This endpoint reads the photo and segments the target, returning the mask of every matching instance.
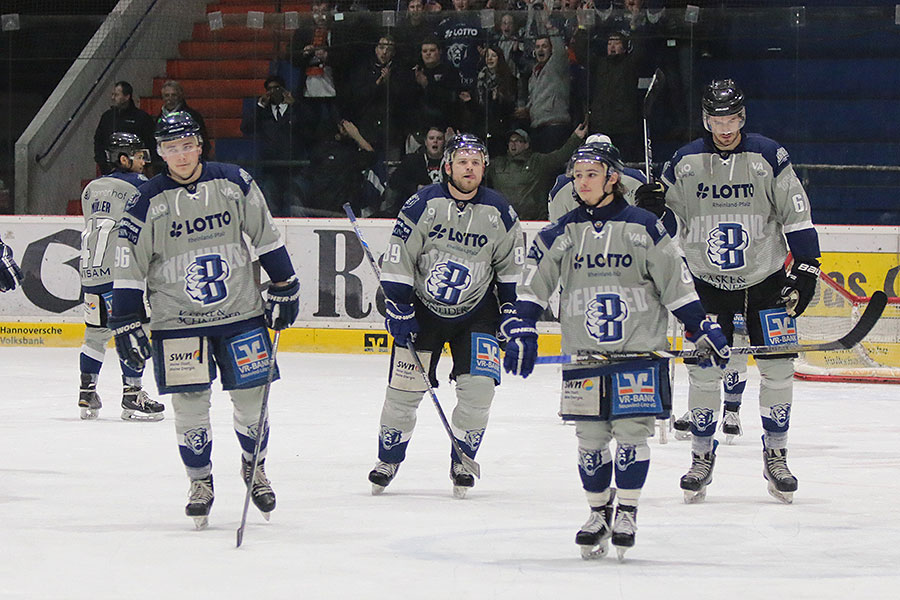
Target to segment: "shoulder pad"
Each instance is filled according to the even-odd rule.
[[[439,194],[435,194],[434,188],[438,188],[439,192],[440,185],[436,185],[427,186],[421,189],[406,200],[400,211],[410,222],[416,224],[421,217],[426,207],[429,200]]]
[[[502,194],[490,188],[483,188],[480,202],[485,205],[494,207],[498,212],[504,224],[506,231],[510,230],[518,220],[517,214],[513,208]]]
[[[659,243],[660,240],[667,235],[666,229],[660,220],[652,213],[644,209],[634,206],[629,206],[621,212],[622,220],[631,223],[639,224],[644,228],[655,244]]]
[[[575,180],[572,178],[564,174],[557,176],[557,177],[551,190],[548,197],[551,202],[555,199],[557,194],[568,184]]]
[[[745,135],[743,144],[745,151],[751,152],[762,155],[772,168],[775,176],[791,163],[789,155],[786,149],[777,142],[759,134],[749,133]]]
[[[227,163],[213,162],[206,162],[204,165],[204,173],[200,180],[221,179],[225,179],[233,183],[237,184],[245,195],[249,192],[253,178],[248,172],[239,166]]]

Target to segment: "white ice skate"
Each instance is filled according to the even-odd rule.
[[[581,557],[585,560],[592,560],[604,557],[608,552],[608,544],[612,534],[612,526],[614,507],[615,489],[611,489],[609,501],[601,508],[592,508],[589,519],[576,534],[576,543],[580,548]]]
[[[387,463],[379,460],[367,477],[372,484],[372,495],[380,495],[390,483],[395,476],[401,463]]]
[[[789,469],[786,462],[787,449],[763,449],[764,465],[764,477],[767,481],[768,493],[773,497],[786,504],[792,504],[793,496],[798,487],[798,482]]]
[[[680,479],[680,486],[684,493],[684,502],[688,504],[699,503],[704,501],[706,497],[706,489],[712,482],[712,478],[715,461],[715,455],[718,442],[714,440],[713,445],[713,449],[709,452],[702,455],[698,454],[692,452],[692,463],[687,473]]]
[[[742,429],[739,412],[726,409],[723,413],[723,417],[721,429],[725,436],[725,443],[728,445],[733,445],[736,437],[742,436]]]
[[[691,419],[690,410],[681,417],[676,420],[673,425],[674,431],[674,436],[676,440],[683,441],[691,439]]]
[[[475,481],[474,476],[466,470],[462,463],[457,462],[453,462],[451,466],[450,477],[453,481],[453,496],[459,499],[464,499],[469,489],[474,487]]]
[[[619,562],[624,561],[625,552],[635,545],[635,536],[637,528],[636,519],[637,507],[618,504],[616,512],[616,516],[611,539],[613,545],[616,549]]]

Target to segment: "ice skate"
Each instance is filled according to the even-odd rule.
[[[655,421],[656,430],[659,442],[659,444],[664,445],[668,443],[668,433],[672,426],[672,422],[671,418],[657,418]]]
[[[147,393],[140,387],[134,386],[126,386],[123,390],[121,419],[128,421],[161,421],[164,417],[163,412],[165,408],[164,405],[151,399]]]
[[[617,507],[615,521],[612,531],[611,543],[616,547],[619,562],[624,561],[625,551],[634,546],[635,540],[637,507],[619,504]]]
[[[191,484],[188,503],[185,508],[185,514],[194,520],[195,528],[199,530],[205,529],[208,525],[208,517],[214,500],[213,483],[212,474],[204,478],[191,480]]]
[[[674,436],[676,440],[682,441],[691,439],[691,425],[690,410],[681,417],[675,420],[673,427],[674,427]]]
[[[700,455],[692,452],[692,463],[690,468],[686,474],[680,479],[680,486],[684,491],[684,501],[689,504],[702,502],[706,496],[706,489],[708,485],[712,483],[712,477],[715,461],[715,454],[718,442],[714,440],[713,444],[713,448],[710,452]]]
[[[453,493],[454,497],[461,499],[465,498],[467,493],[470,488],[474,487],[475,483],[474,476],[465,469],[461,462],[453,462],[451,466],[450,477],[453,481]]]
[[[763,449],[764,465],[764,476],[768,483],[768,491],[771,496],[786,504],[792,504],[793,496],[798,487],[798,482],[789,469],[786,461],[787,449]]]
[[[379,460],[367,477],[372,484],[372,495],[380,495],[394,478],[399,468],[400,463],[388,463]]]
[[[270,515],[276,505],[276,498],[270,482],[267,477],[264,469],[265,459],[260,459],[257,465],[252,484],[251,497],[253,503],[261,512],[266,521],[270,520]],[[250,479],[251,463],[242,457],[241,475],[245,485],[249,485]]]
[[[87,389],[80,389],[78,404],[80,411],[80,418],[83,420],[93,420],[98,418],[100,409],[102,404],[99,396],[93,388]]]
[[[722,431],[725,435],[725,443],[728,445],[733,445],[736,437],[742,436],[742,429],[739,412],[737,411],[730,410],[726,408],[723,413],[722,428],[721,426]]]
[[[612,534],[613,508],[615,496],[615,489],[611,489],[609,499],[604,506],[597,508],[592,508],[590,516],[588,520],[577,533],[575,541],[580,548],[581,555],[584,560],[600,559],[608,554],[608,542]]]

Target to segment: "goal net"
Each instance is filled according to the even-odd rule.
[[[802,353],[795,362],[795,375],[798,379],[838,382],[900,383],[900,298],[891,297],[880,320],[862,343],[848,350]],[[869,298],[853,295],[827,275],[822,273],[816,294],[806,311],[796,320],[800,343],[811,343],[831,341],[839,338],[851,329],[865,309]]]

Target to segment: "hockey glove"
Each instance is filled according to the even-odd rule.
[[[412,304],[396,303],[388,298],[386,301],[386,315],[385,324],[388,331],[394,338],[396,344],[402,346],[406,346],[408,341],[412,339],[413,335],[419,332],[419,326],[415,316],[415,309]]]
[[[120,317],[110,317],[107,322],[107,327],[114,333],[116,349],[121,361],[136,371],[142,371],[146,361],[151,355],[151,346],[141,322],[141,316],[137,314],[131,314]]]
[[[685,331],[685,337],[695,345],[698,351],[707,352],[705,356],[698,358],[698,365],[702,368],[712,367],[713,363],[724,369],[731,355],[731,351],[727,339],[719,324],[708,318],[701,322],[699,330],[694,332]]]
[[[517,314],[515,306],[513,303],[508,302],[503,304],[499,307],[501,320],[497,337],[499,342],[504,342],[509,341],[510,337],[508,330],[511,325],[517,318]]]
[[[23,275],[20,269],[14,260],[11,248],[0,242],[0,292],[4,292],[14,290],[19,282],[23,281]]]
[[[271,284],[267,291],[265,307],[265,320],[268,328],[278,331],[289,327],[297,319],[299,312],[299,295],[300,285],[297,277],[292,277],[286,285],[277,287]]]
[[[664,185],[660,182],[656,181],[651,183],[644,184],[638,187],[635,192],[635,205],[650,212],[660,218],[663,216],[666,208],[665,201],[666,190]]]
[[[535,321],[528,319],[516,319],[511,320],[503,330],[508,337],[504,359],[504,367],[507,372],[527,378],[533,371],[538,352],[537,343],[538,336]]]
[[[794,262],[790,272],[786,276],[785,285],[782,289],[781,294],[788,315],[792,317],[800,316],[805,310],[811,301],[815,293],[817,281],[820,273],[819,262],[815,259],[807,259]]]

